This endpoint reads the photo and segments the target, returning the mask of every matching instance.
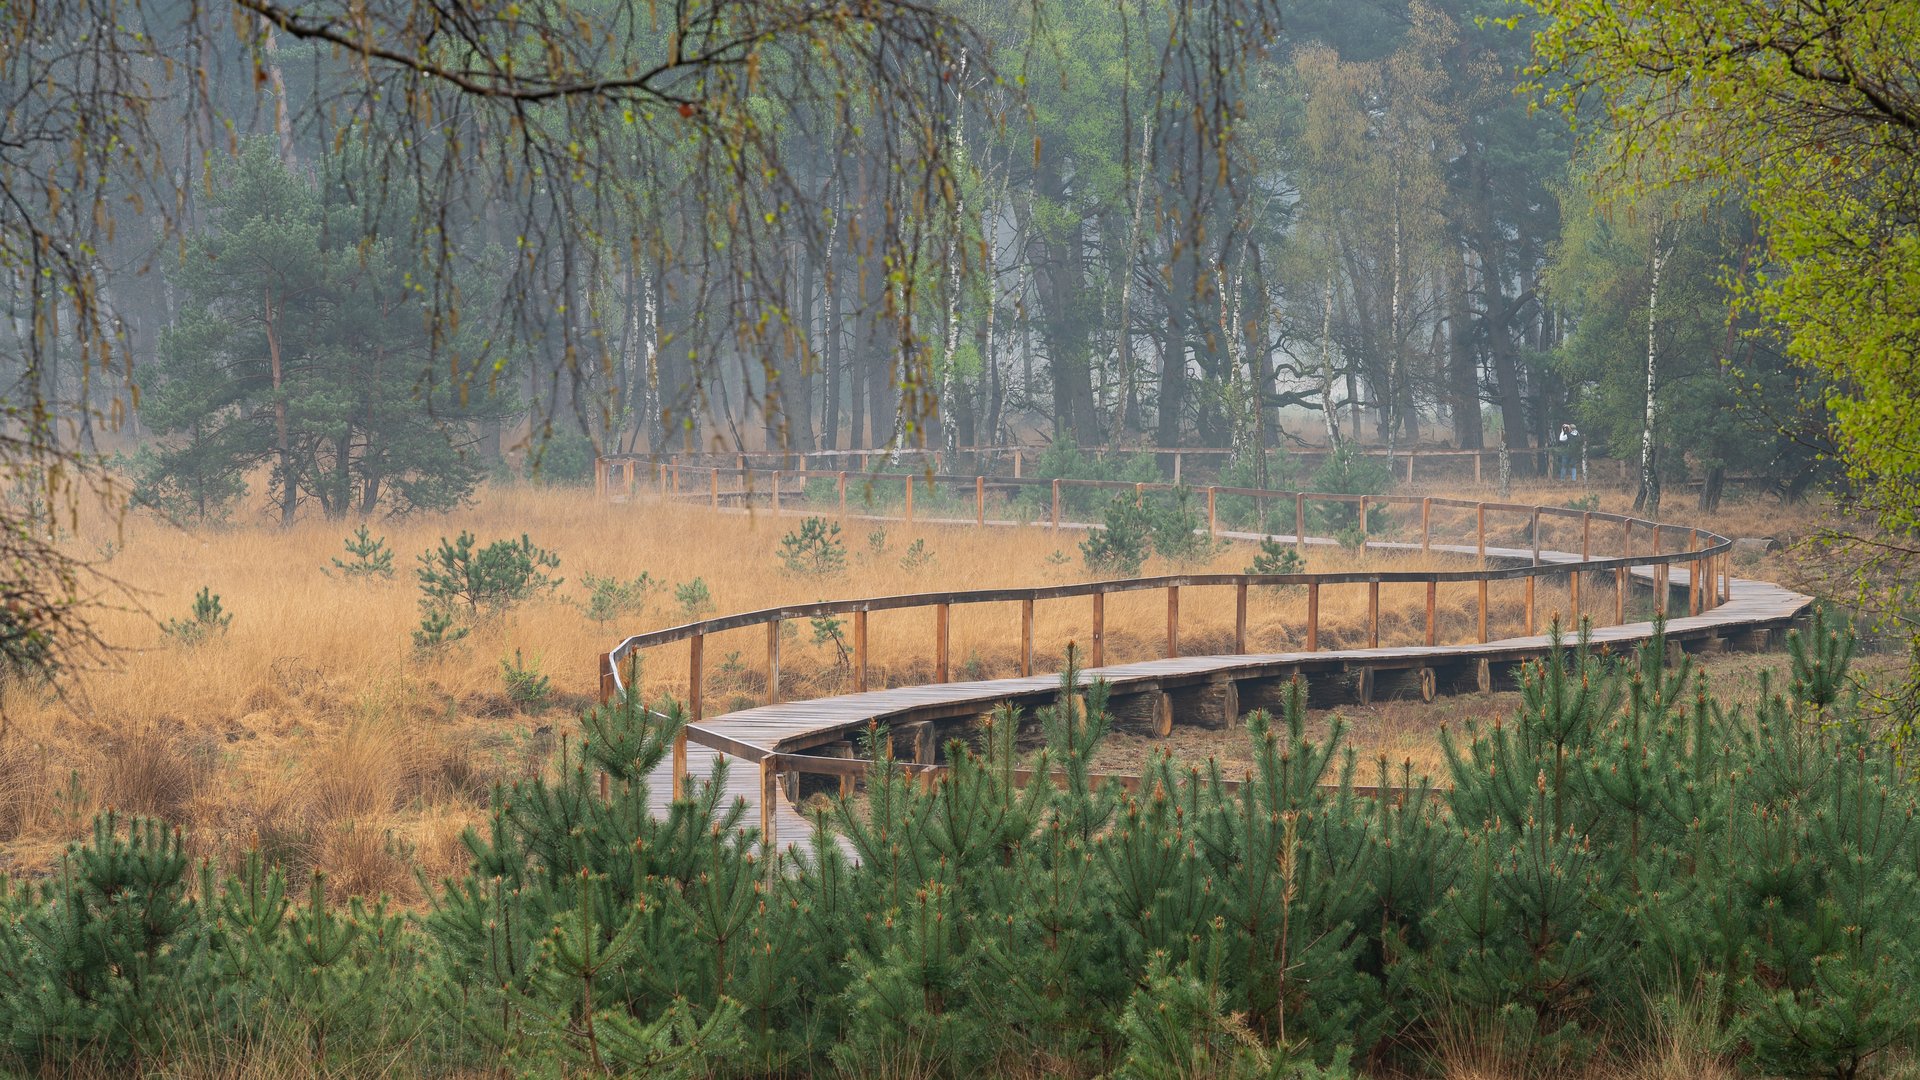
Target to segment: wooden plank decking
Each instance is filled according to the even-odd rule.
[[[896,729],[908,723],[976,716],[1010,701],[1029,708],[1049,702],[1060,684],[1056,674],[902,687],[755,707],[703,720],[700,729],[766,753],[794,753],[847,739],[876,723]],[[1182,656],[1106,666],[1082,671],[1083,681],[1106,680],[1118,696],[1230,682],[1283,679],[1300,674],[1512,663],[1545,655],[1551,644],[1546,633],[1470,644],[1389,647],[1239,655]],[[1803,615],[1812,598],[1766,581],[1736,578],[1729,582],[1729,599],[1699,615],[1668,619],[1667,638],[1685,644],[1783,628]],[[752,822],[761,821],[762,777],[758,763],[731,756],[727,779],[727,793],[745,802]],[[1622,651],[1652,636],[1652,622],[1594,627],[1590,637],[1597,644]],[[774,823],[780,841],[791,844],[806,836],[810,827],[782,794],[775,799]],[[664,763],[649,779],[655,810],[664,812],[672,796],[672,766]],[[721,752],[690,744],[687,757],[689,775],[709,777]],[[1487,559],[1532,563],[1533,550],[1488,546]],[[1578,553],[1542,549],[1539,561],[1572,568],[1584,561]],[[1684,596],[1690,582],[1687,566],[1668,567],[1668,590]],[[1432,552],[1475,557],[1478,546],[1433,543]],[[1367,547],[1382,551],[1421,551],[1419,543],[1372,541]],[[1285,543],[1295,539],[1288,535],[1221,531],[1218,536],[1253,541],[1273,535]],[[1639,585],[1654,587],[1655,569],[1642,566],[1631,571]],[[928,524],[976,525],[975,520],[924,520]],[[1060,523],[1060,528],[1089,529],[1085,523]],[[1307,537],[1305,544],[1332,544],[1331,540]]]

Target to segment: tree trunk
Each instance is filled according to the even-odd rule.
[[[1716,465],[1708,470],[1703,480],[1697,508],[1701,513],[1712,513],[1718,510],[1722,499],[1727,473],[1725,465]]]
[[[1479,354],[1473,340],[1464,258],[1450,260],[1448,274],[1449,304],[1448,331],[1448,379],[1450,419],[1457,446],[1463,449],[1482,449],[1485,445],[1479,389]]]
[[[1647,330],[1647,350],[1641,457],[1640,487],[1634,506],[1651,516],[1659,512],[1661,495],[1658,470],[1656,429],[1658,380],[1657,375],[1658,342],[1657,337],[1657,309],[1661,277],[1668,253],[1661,240],[1662,225],[1657,222],[1651,232],[1652,239]]]
[[[1329,448],[1337,448],[1341,441],[1338,420],[1337,408],[1334,399],[1336,377],[1331,356],[1332,346],[1331,335],[1334,285],[1332,273],[1329,269],[1323,289],[1323,316],[1321,330],[1321,396],[1323,417]]]
[[[291,171],[297,164],[285,83],[278,55],[278,43],[273,23],[263,16],[259,21],[264,37],[264,51],[266,58],[266,73],[273,95],[274,126],[282,162]]]
[[[264,322],[269,351],[276,447],[281,488],[281,524],[285,526],[293,524],[297,503],[297,489],[289,435],[289,424],[284,389],[283,355],[278,329],[278,311],[271,285],[264,291]]]

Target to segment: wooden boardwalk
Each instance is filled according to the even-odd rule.
[[[1203,715],[1211,727],[1232,724],[1247,710],[1275,704],[1292,677],[1357,684],[1360,697],[1484,690],[1510,684],[1515,667],[1550,650],[1548,634],[1536,634],[1471,644],[1389,647],[1258,654],[1181,656],[1085,669],[1082,681],[1105,680],[1111,687],[1115,711],[1144,716],[1156,731]],[[727,759],[727,793],[745,802],[751,821],[769,824],[780,842],[793,843],[808,835],[810,826],[793,807],[788,790],[763,763],[832,746],[839,751],[875,723],[912,736],[914,749],[900,756],[932,765],[936,741],[1006,702],[1029,709],[1049,703],[1059,688],[1058,674],[901,687],[749,708],[703,720],[698,726],[701,744],[686,747],[685,772],[698,780],[710,775],[717,760]],[[1729,578],[1726,600],[1698,615],[1670,618],[1665,629],[1670,642],[1689,651],[1732,645],[1762,647],[1806,612],[1812,598],[1762,580]],[[1595,627],[1590,634],[1594,644],[1621,652],[1653,636],[1651,621]],[[672,763],[663,763],[649,779],[654,807],[663,813],[672,798]],[[1488,546],[1487,559],[1533,563],[1534,550]],[[1687,565],[1664,567],[1670,592],[1685,596],[1690,583]],[[1542,549],[1538,562],[1573,568],[1586,562],[1580,554]],[[1478,546],[1432,543],[1431,551],[1477,558]],[[1421,544],[1371,541],[1371,550],[1419,552]],[[1656,568],[1634,567],[1631,575],[1642,587],[1655,588]],[[1256,541],[1273,534],[1222,531],[1222,538]],[[976,520],[921,519],[928,524],[976,525]],[[709,748],[714,743],[733,746],[737,754]],[[1333,544],[1331,540],[1306,537],[1305,544]],[[1063,522],[1060,527],[1082,529],[1090,526]]]

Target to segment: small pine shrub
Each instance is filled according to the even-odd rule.
[[[880,527],[871,531],[867,537],[870,555],[877,556],[884,554],[887,548],[889,538],[885,527]]]
[[[427,608],[423,613],[420,625],[411,633],[415,651],[422,653],[436,652],[468,636],[470,628],[457,625],[451,612],[435,608]]]
[[[935,553],[927,549],[924,539],[917,538],[907,549],[900,560],[901,567],[908,572],[918,572],[930,566],[935,561]]]
[[[1304,569],[1304,561],[1299,554],[1291,545],[1283,544],[1271,537],[1262,540],[1258,551],[1247,569],[1247,574],[1266,575],[1281,575],[1302,573]]]
[[[351,558],[345,561],[337,557],[330,560],[341,577],[352,580],[369,580],[375,578],[390,580],[394,576],[393,553],[386,545],[384,537],[373,538],[364,524],[357,528],[354,534],[343,541],[346,552]],[[323,568],[323,572],[331,576],[333,572]]]
[[[1148,508],[1139,504],[1132,495],[1119,495],[1110,501],[1104,515],[1103,528],[1090,531],[1080,547],[1087,568],[1092,572],[1127,577],[1137,576],[1148,555],[1155,529],[1154,513]]]
[[[535,716],[545,711],[551,701],[550,679],[542,673],[538,654],[529,662],[524,659],[521,650],[516,647],[512,660],[501,659],[500,664],[508,698],[523,711]]]
[[[839,664],[843,666],[850,662],[850,651],[843,635],[843,620],[830,616],[822,616],[811,619],[813,644],[832,644],[837,651]]]
[[[1199,562],[1211,558],[1215,550],[1214,540],[1205,532],[1205,519],[1191,504],[1192,490],[1183,485],[1175,488],[1169,501],[1148,503],[1151,514],[1152,545],[1155,553],[1172,562],[1184,564]]]
[[[697,577],[688,582],[674,587],[674,595],[681,613],[687,621],[696,621],[713,612],[715,608],[709,588],[703,578]]]
[[[203,586],[196,596],[189,619],[171,620],[164,627],[164,632],[180,644],[191,647],[199,645],[215,636],[224,635],[230,627],[232,615],[224,611],[219,594],[210,594],[210,588]]]
[[[824,518],[811,516],[803,520],[798,530],[787,533],[780,541],[779,556],[787,572],[800,576],[821,577],[839,574],[846,568],[846,552],[839,524],[829,522]]]
[[[1387,492],[1392,482],[1390,467],[1383,461],[1358,454],[1350,444],[1343,443],[1334,450],[1312,475],[1310,490],[1323,493],[1357,495],[1379,495]],[[1357,502],[1331,502],[1322,500],[1311,503],[1311,515],[1314,526],[1321,535],[1337,535],[1346,529],[1359,530],[1359,507]],[[1370,506],[1368,510],[1368,531],[1376,534],[1385,532],[1388,527],[1388,517],[1381,508]]]
[[[589,573],[582,576],[582,582],[589,595],[583,607],[587,617],[596,622],[605,623],[621,617],[643,613],[651,595],[660,585],[644,572],[635,578],[626,581],[614,576],[602,577]]]
[[[436,551],[420,555],[416,573],[425,602],[444,608],[464,608],[470,616],[485,610],[503,610],[538,595],[556,590],[563,581],[546,573],[559,567],[559,556],[533,545],[525,534],[518,541],[500,540],[478,549],[473,534],[463,531],[452,541],[442,538]]]

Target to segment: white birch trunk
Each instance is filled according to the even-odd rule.
[[[1643,427],[1641,443],[1641,483],[1636,505],[1651,515],[1659,510],[1660,496],[1656,464],[1657,374],[1658,345],[1657,336],[1657,308],[1662,272],[1670,250],[1662,241],[1663,223],[1656,222],[1651,232],[1651,267],[1647,327],[1647,349]]]
[[[1333,277],[1328,273],[1323,292],[1322,349],[1321,366],[1321,386],[1323,414],[1329,447],[1337,447],[1341,442],[1334,399],[1335,377],[1331,357],[1331,331],[1333,308]]]

